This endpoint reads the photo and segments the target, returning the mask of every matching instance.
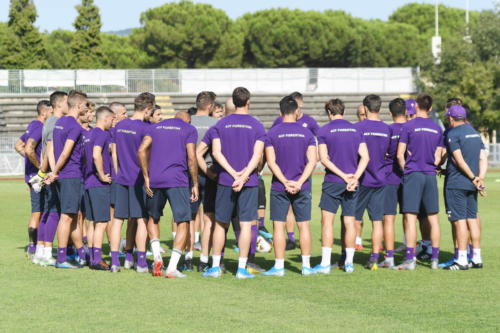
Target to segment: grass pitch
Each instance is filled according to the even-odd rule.
[[[480,199],[480,210],[483,229],[482,251],[485,269],[462,272],[432,271],[427,266],[420,264],[415,272],[400,272],[384,270],[366,271],[362,267],[369,255],[370,224],[365,222],[364,239],[365,250],[355,254],[355,272],[349,275],[337,270],[328,276],[301,277],[299,250],[287,252],[285,278],[276,278],[259,276],[255,279],[239,281],[230,273],[218,280],[202,278],[197,272],[189,273],[187,279],[167,280],[124,270],[118,274],[82,270],[59,270],[34,266],[25,257],[24,250],[27,240],[27,222],[29,210],[29,195],[22,181],[0,181],[0,332],[30,332],[37,331],[60,332],[217,332],[331,332],[335,331],[350,332],[464,332],[471,331],[498,332],[500,328],[500,265],[498,261],[500,230],[499,225],[500,173],[489,173],[487,181],[488,197]],[[322,176],[315,176],[313,182],[313,246],[312,265],[319,263],[321,253],[319,210],[317,206],[320,196]],[[442,208],[441,218],[442,234],[441,260],[449,259],[453,252],[449,224]],[[162,240],[171,245],[170,212],[167,207],[162,224]],[[237,263],[237,254],[231,250],[233,234],[230,230],[230,246],[226,251],[226,267],[233,273]],[[266,268],[273,266],[273,254],[258,254],[258,263]],[[334,261],[339,257],[339,221],[335,220],[335,232]],[[398,219],[396,240],[401,240],[401,220]],[[266,218],[266,225],[271,230],[271,223]],[[270,177],[265,178],[269,187]]]

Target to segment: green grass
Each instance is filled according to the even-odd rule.
[[[0,332],[47,331],[51,332],[96,331],[117,332],[156,331],[188,332],[192,331],[211,332],[221,331],[320,332],[345,331],[359,332],[482,331],[498,331],[500,326],[500,267],[498,260],[500,231],[497,206],[500,198],[500,173],[491,173],[487,179],[488,197],[479,201],[483,228],[483,248],[484,269],[463,272],[433,271],[420,264],[415,272],[398,272],[379,269],[373,272],[364,270],[362,266],[369,254],[368,248],[355,255],[355,271],[351,276],[336,270],[329,276],[303,277],[299,275],[300,255],[298,250],[287,253],[287,275],[283,278],[258,277],[253,280],[237,281],[231,273],[218,280],[204,279],[197,273],[189,273],[187,279],[168,280],[126,271],[114,275],[85,269],[68,271],[37,267],[26,260],[23,250],[25,244],[29,208],[28,193],[22,181],[0,181],[0,188],[0,319]],[[314,239],[312,265],[320,261],[320,226],[317,205],[320,195],[321,176],[315,176],[312,231]],[[451,257],[452,248],[449,224],[442,212],[442,261]],[[162,220],[162,235],[170,246],[170,211],[166,209],[166,218]],[[236,254],[230,249],[226,249],[227,267],[233,272],[236,264]],[[258,263],[265,267],[272,267],[273,254],[259,254]],[[337,219],[335,223],[335,261],[339,252],[338,236],[339,224]],[[365,246],[369,244],[370,225],[365,223]],[[397,240],[401,240],[401,221],[397,226]]]

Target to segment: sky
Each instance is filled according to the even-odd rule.
[[[376,19],[387,20],[392,12],[399,7],[412,2],[429,3],[433,4],[436,0],[306,0],[254,0],[248,1],[226,0],[207,0],[203,1],[193,1],[212,4],[216,8],[223,9],[230,17],[234,19],[248,12],[280,7],[297,8],[305,10],[315,10],[322,11],[327,9],[342,10],[348,12],[354,16],[366,19]],[[96,5],[100,8],[103,26],[101,31],[116,31],[140,26],[139,18],[141,13],[149,8],[156,7],[171,1],[163,0],[95,0]],[[77,14],[75,7],[81,0],[34,0],[38,13],[36,24],[41,31],[52,31],[58,29],[73,30],[73,22]],[[469,0],[471,10],[493,9],[495,0]],[[9,0],[0,0],[0,21],[7,21],[8,17]],[[448,6],[465,9],[467,0],[439,0],[439,2]]]

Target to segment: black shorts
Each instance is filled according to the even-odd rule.
[[[384,214],[384,202],[385,186],[377,187],[367,187],[361,185],[358,190],[359,192],[356,207],[356,214],[355,216],[356,220],[361,221],[363,217],[365,210],[367,210],[369,217],[371,221],[382,221]]]
[[[98,187],[90,188],[85,191],[85,211],[86,217],[89,221],[98,222],[109,222],[111,218],[110,214],[111,198],[111,186],[102,186]]]
[[[312,198],[310,190],[306,190],[300,191],[296,194],[291,194],[285,191],[277,191],[271,190],[270,209],[270,218],[274,221],[286,222],[289,209],[291,205],[295,218],[296,222],[303,222],[311,220],[311,204]]]
[[[128,186],[126,185],[116,184],[115,201],[115,217],[120,219],[139,218],[147,218],[146,198],[146,194],[143,186],[141,185]]]
[[[400,212],[401,212],[402,194],[402,185],[394,185],[386,185],[385,189],[384,200],[384,215],[397,215],[398,213],[397,208],[399,203]]]
[[[238,217],[239,221],[248,222],[257,220],[258,216],[257,212],[258,208],[258,187],[243,187],[240,192],[234,192],[230,186],[218,185],[216,197],[216,207],[215,211],[216,215],[216,221],[223,223],[230,223],[233,217]]]
[[[80,178],[63,178],[56,181],[58,196],[60,200],[61,213],[66,214],[78,214],[81,201],[81,188],[82,186]]]
[[[215,213],[215,204],[217,188],[217,182],[209,178],[204,175],[199,175],[199,199],[195,202],[191,203],[191,211],[193,216],[197,213],[199,208],[202,203],[203,205],[203,209],[205,213]]]
[[[478,210],[477,191],[473,190],[451,189],[445,188],[445,203],[449,221],[453,221],[469,219],[476,219]]]
[[[147,203],[148,213],[156,222],[163,215],[163,211],[168,199],[174,220],[177,223],[190,221],[192,217],[190,203],[190,191],[188,187],[175,187],[173,188],[166,188],[152,189],[153,193],[153,197],[147,197]]]
[[[264,181],[261,176],[260,178],[259,176],[258,191],[258,209],[265,209],[266,207],[266,190]]]
[[[44,190],[42,191],[44,196],[44,202],[43,200],[44,206],[43,211],[51,213],[54,212],[60,213],[61,211],[60,203],[58,193],[57,187],[56,183],[52,183],[44,186]]]
[[[337,183],[329,182],[324,182],[322,186],[322,193],[319,205],[319,207],[323,210],[336,214],[339,207],[342,206],[342,216],[355,216],[356,206],[358,194],[358,191],[353,192],[347,191],[346,184]]]
[[[439,202],[438,189],[436,175],[430,174],[426,174],[419,172],[413,172],[403,176],[403,194],[402,213],[411,213],[415,214],[424,213],[427,215],[431,214],[435,214],[439,212]]]

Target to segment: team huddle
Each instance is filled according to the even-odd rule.
[[[345,105],[340,99],[331,99],[324,105],[329,122],[320,128],[314,119],[302,112],[304,98],[299,92],[283,97],[279,103],[280,114],[267,133],[261,121],[251,115],[251,94],[246,88],[237,87],[224,105],[217,103],[214,92],[203,91],[196,97],[196,109],[177,113],[175,117],[163,120],[153,94],[143,92],[134,99],[134,113],[129,118],[124,104],[116,102],[96,108],[84,92],[53,92],[48,101],[40,101],[37,106],[38,119],[30,123],[15,149],[25,157],[25,180],[30,189],[32,211],[28,230],[29,242],[27,253],[34,264],[70,269],[88,266],[92,269],[119,272],[122,266],[121,258],[124,247],[123,268],[170,278],[186,278],[184,272],[193,270],[193,251],[200,250],[198,270],[205,277],[219,278],[225,272],[224,253],[229,226],[233,226],[239,255],[236,278],[285,275],[285,252],[295,246],[293,227],[298,227],[303,275],[328,274],[336,267],[348,273],[354,272],[354,252],[360,248],[360,228],[366,211],[372,223],[371,254],[365,268],[375,270],[381,267],[399,270],[415,270],[417,259],[430,262],[431,269],[463,270],[482,267],[480,244],[481,237],[477,197],[485,194],[484,180],[487,169],[487,152],[479,134],[467,121],[467,111],[460,99],[451,98],[446,105],[447,130],[431,119],[432,97],[422,93],[414,100],[393,99],[388,105],[394,123],[388,125],[380,119],[381,97],[373,94],[365,97],[358,111],[359,123],[352,123],[344,119]],[[312,236],[310,226],[312,206],[312,175],[319,160],[325,171],[319,206],[321,213],[321,262],[311,265]],[[444,190],[445,205],[452,228],[455,253],[451,261],[439,264],[440,232],[437,175],[445,175]],[[168,264],[164,266],[159,224],[167,201],[172,211],[173,244]],[[274,244],[275,265],[266,271],[255,262],[258,238],[265,244]],[[266,163],[273,176],[269,198],[273,233],[268,232],[264,224],[266,192],[261,175]],[[405,261],[395,264],[395,221],[398,214],[403,215]],[[340,207],[342,253],[338,262],[332,265],[333,224]],[[103,260],[102,246],[106,236],[109,242],[111,262]],[[55,236],[58,244],[56,259],[51,255]],[[122,224],[126,221],[126,240],[122,240]],[[417,220],[423,240],[417,243]],[[148,263],[148,248],[154,260]]]

